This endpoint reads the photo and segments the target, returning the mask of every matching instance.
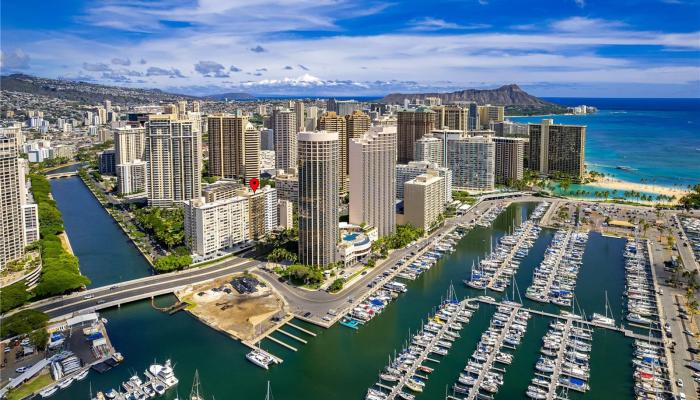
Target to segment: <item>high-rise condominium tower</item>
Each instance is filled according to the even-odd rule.
[[[420,107],[414,110],[404,110],[398,112],[397,129],[397,141],[398,163],[403,164],[413,160],[414,152],[414,145],[416,141],[432,131],[435,127],[436,117],[436,113],[430,109],[425,107]]]
[[[436,127],[439,129],[445,129],[467,131],[469,127],[469,108],[456,105],[445,105],[432,108],[436,113]]]
[[[443,140],[432,136],[426,136],[416,141],[415,145],[414,158],[415,161],[425,161],[443,166],[444,162],[444,153]]]
[[[349,215],[349,223],[359,225],[363,223],[376,227],[380,237],[395,233],[396,218],[395,204],[396,194],[395,190],[396,172],[396,127],[375,127],[361,137],[350,140],[349,155],[350,168],[349,179],[350,194]]]
[[[339,237],[338,223],[339,219],[339,190],[338,177],[340,165],[339,158],[339,141],[337,132],[317,131],[319,132],[303,132],[298,135],[299,179],[298,209],[299,219],[299,259],[302,264],[325,266],[336,261],[337,244]]]
[[[446,167],[452,170],[453,174],[453,186],[468,190],[493,190],[495,183],[495,145],[491,137],[485,136],[471,136],[462,135],[448,137],[446,147],[447,151],[446,156],[447,162]]]
[[[22,194],[16,141],[15,137],[0,136],[0,268],[4,268],[7,262],[14,260],[22,256],[24,252],[25,240],[22,203]]]
[[[260,150],[260,134],[248,120],[248,117],[228,114],[216,114],[208,117],[209,159],[209,175],[230,179],[243,178],[246,183],[252,178],[259,178]]]
[[[480,129],[488,129],[491,122],[500,122],[504,120],[504,106],[499,106],[486,105],[478,107]]]
[[[347,176],[348,154],[348,138],[345,118],[335,112],[327,112],[319,118],[318,126],[319,130],[323,130],[329,132],[337,132],[339,140],[339,153],[340,169],[338,178],[339,180],[339,189],[341,194],[347,193]]]
[[[538,172],[543,175],[552,175],[557,173],[579,179],[583,177],[585,170],[585,142],[586,126],[554,124],[552,119],[543,119],[540,124],[529,124],[530,139],[528,161],[530,169]]]
[[[296,116],[294,112],[290,110],[274,110],[272,118],[272,127],[274,132],[276,169],[282,169],[297,168],[297,127]]]
[[[202,161],[201,136],[198,130],[193,130],[193,121],[176,119],[174,115],[158,115],[150,117],[146,125],[145,159],[148,163],[147,196],[149,206],[169,207],[187,200],[200,197],[201,191],[201,165]]]
[[[508,184],[514,181],[523,180],[523,165],[524,147],[525,139],[508,137],[494,137],[493,140],[496,146],[495,159],[495,181],[499,184]]]
[[[116,128],[114,131],[115,161],[116,165],[128,163],[138,159],[140,160],[144,158],[145,140],[145,129],[140,127],[135,128],[129,127],[124,127],[120,128]]]
[[[305,106],[303,101],[297,101],[295,102],[294,103],[294,110],[297,126],[297,131],[303,131],[305,128]]]

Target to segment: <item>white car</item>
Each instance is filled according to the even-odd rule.
[[[678,387],[682,389],[684,387],[684,383],[682,379],[680,378],[678,378],[676,382]]]

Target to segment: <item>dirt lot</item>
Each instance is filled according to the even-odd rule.
[[[199,285],[191,286],[175,293],[181,301],[191,304],[187,310],[207,324],[217,329],[222,330],[242,340],[251,340],[274,324],[273,317],[283,317],[286,313],[285,305],[282,299],[272,291],[269,285],[258,286],[256,293],[241,295],[229,284],[235,276],[229,276]]]

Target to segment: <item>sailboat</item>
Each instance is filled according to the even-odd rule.
[[[190,395],[189,400],[204,400],[204,399],[200,394],[200,382],[198,372],[198,370],[195,370],[195,373],[192,387]]]
[[[612,317],[612,311],[611,313],[608,300],[607,291],[605,291],[605,316],[597,313],[593,313],[591,317],[591,322],[606,326],[615,327],[615,321]]]

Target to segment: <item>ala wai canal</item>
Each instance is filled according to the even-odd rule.
[[[172,359],[180,382],[178,389],[167,393],[165,399],[188,396],[195,369],[199,371],[206,399],[265,399],[266,383],[270,381],[275,399],[324,399],[353,400],[362,399],[394,351],[399,349],[439,302],[452,282],[459,297],[482,294],[463,285],[472,264],[489,251],[490,245],[523,221],[535,207],[534,203],[512,204],[496,219],[490,228],[475,228],[459,242],[457,250],[414,281],[408,283],[408,291],[387,307],[382,314],[356,331],[338,325],[326,330],[298,321],[294,322],[317,333],[306,345],[288,342],[300,350],[293,352],[269,341],[263,341],[262,347],[285,360],[267,372],[252,365],[244,357],[247,347],[209,328],[184,312],[170,316],[153,309],[147,300],[104,311],[102,315],[109,320],[108,329],[113,344],[125,357],[124,364],[102,375],[92,371],[87,379],[55,394],[53,398],[59,400],[89,399],[89,393],[116,387],[135,372],[140,374],[155,360]],[[149,266],[111,218],[100,206],[78,177],[52,181],[52,192],[64,217],[65,225],[75,253],[80,259],[81,271],[93,280],[93,285],[103,285],[150,274]],[[605,237],[591,232],[575,293],[586,313],[604,312],[604,294],[606,290],[618,321],[622,312],[622,295],[624,284],[623,258],[624,240]],[[591,357],[591,389],[586,395],[570,394],[570,398],[613,399],[634,398],[631,361],[632,341],[618,333],[598,329],[594,335]],[[436,367],[419,399],[442,399],[465,365],[482,333],[488,326],[494,307],[482,305],[448,353]],[[548,328],[549,319],[533,315],[529,323],[527,333],[504,377],[505,382],[496,396],[497,400],[526,398],[524,393],[533,374],[542,337]],[[539,264],[554,232],[544,228],[537,241],[521,265],[515,279],[522,293],[531,283],[533,269]],[[555,306],[544,307],[525,299],[526,306],[555,309]],[[169,295],[157,300],[164,304],[173,302]],[[288,341],[283,335],[275,334],[278,339]]]

